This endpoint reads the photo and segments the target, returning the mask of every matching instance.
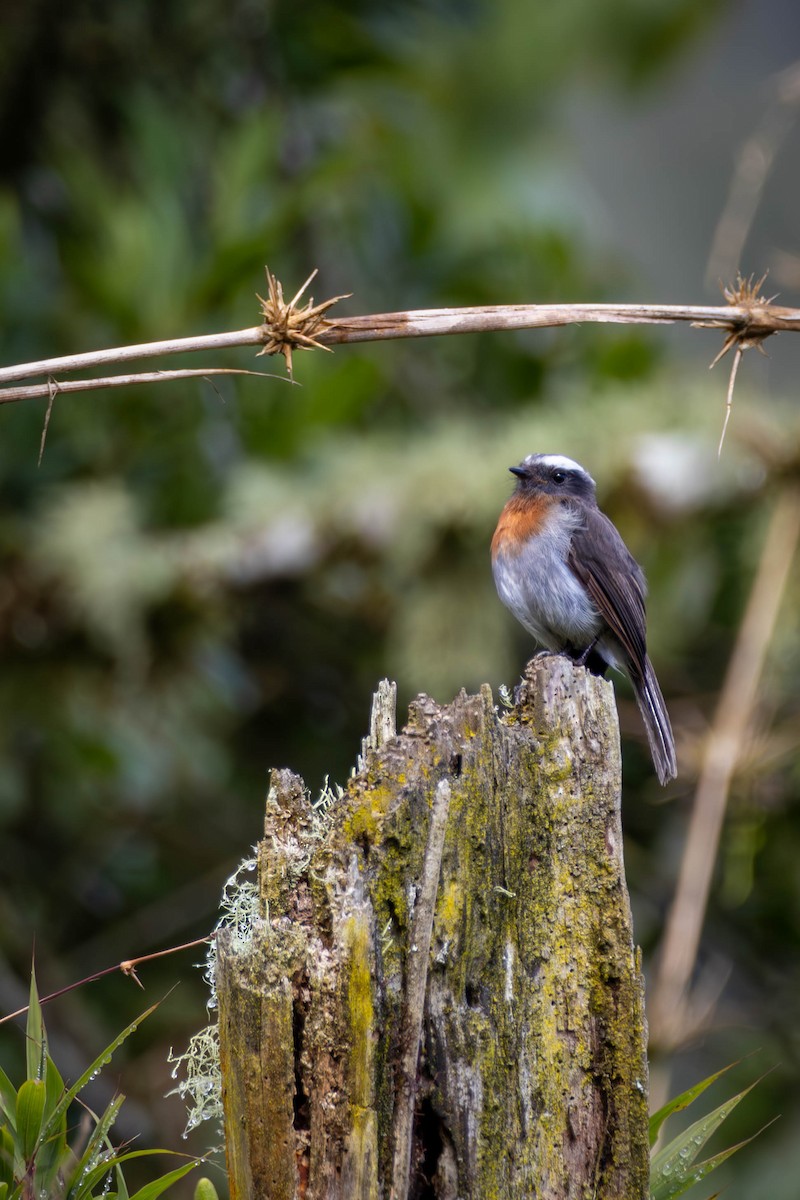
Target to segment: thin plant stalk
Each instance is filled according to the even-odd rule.
[[[689,986],[694,971],[723,822],[732,780],[745,748],[757,700],[759,683],[800,537],[800,491],[792,484],[781,493],[773,511],[757,571],[707,739],[676,890],[667,919],[650,1010],[651,1041],[662,1050],[670,1050],[698,1032],[698,1015],[691,1000]]]

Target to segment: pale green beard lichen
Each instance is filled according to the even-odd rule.
[[[204,1121],[213,1120],[222,1123],[222,1082],[219,1067],[219,1039],[218,1026],[215,1020],[190,1038],[187,1050],[175,1055],[171,1048],[167,1060],[173,1064],[172,1077],[179,1082],[167,1095],[178,1094],[187,1106],[187,1123],[183,1137]],[[235,948],[243,950],[249,946],[254,930],[260,921],[258,885],[251,877],[257,866],[256,857],[244,860],[226,882],[222,891],[221,915],[215,927],[214,934],[224,929],[232,932]],[[212,936],[208,946],[203,977],[209,988],[209,996],[206,1007],[209,1015],[215,1013],[217,1006],[216,979],[216,936]]]
[[[176,1055],[171,1048],[167,1060],[173,1065],[172,1078],[179,1082],[167,1095],[178,1094],[187,1106],[187,1121],[184,1136],[207,1120],[222,1122],[222,1082],[219,1065],[219,1032],[216,1020],[212,1020],[207,1026],[192,1036],[185,1051]],[[255,877],[258,863],[256,850],[254,856],[244,860],[226,882],[223,888],[220,908],[221,914],[209,943],[202,975],[210,991],[206,1006],[210,1017],[215,1015],[217,1008],[216,974],[217,943],[216,934],[223,929],[233,934],[233,952],[246,952],[249,948],[255,931],[270,915],[261,913],[258,881]],[[312,805],[312,837],[321,841],[326,835],[333,806],[345,793],[339,785],[331,785],[326,777],[318,799]],[[309,866],[307,859],[294,864],[298,876]]]

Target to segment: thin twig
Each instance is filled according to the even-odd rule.
[[[213,934],[204,936],[184,944],[123,961],[94,973],[40,998],[39,1002],[43,1005],[71,991],[118,971],[133,979],[139,987],[144,988],[136,973],[136,967],[146,961],[180,952],[211,941]],[[0,1018],[0,1025],[26,1013],[29,1006],[25,1006]]]
[[[0,383],[34,376],[53,375],[151,357],[160,357],[187,352],[217,350],[248,345],[261,345],[263,341],[263,327],[200,336],[165,340],[51,358],[0,368]]]
[[[726,399],[726,407],[724,420],[718,447],[718,459],[720,459],[724,441],[732,409],[732,404],[735,381],[739,365],[744,352],[742,344],[737,344],[732,363]]]
[[[651,1040],[663,1050],[671,1049],[697,1032],[697,1014],[688,990],[695,964],[731,781],[743,751],[756,702],[759,682],[800,535],[800,492],[791,485],[780,495],[771,519],[757,571],[721,691],[716,713],[707,739],[675,895],[667,919],[650,1011]]]
[[[48,429],[52,413],[55,398],[59,389],[58,384],[53,380],[48,381],[48,404],[42,430],[37,466],[41,467]]]
[[[190,378],[203,378],[221,375],[246,375],[279,380],[286,383],[296,382],[286,376],[240,368],[215,368],[180,369],[171,371],[158,371],[71,381],[58,381],[51,379],[46,383],[4,389],[0,389],[0,404],[16,402],[22,400],[44,397],[53,398],[55,394],[80,392]]]
[[[715,230],[706,271],[706,282],[711,286],[716,279],[728,277],[741,265],[743,252],[775,158],[797,119],[797,110],[800,103],[800,64],[796,63],[782,71],[771,81],[775,95],[751,135],[743,143],[737,157],[726,203]]]

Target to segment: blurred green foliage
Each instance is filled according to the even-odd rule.
[[[124,1175],[131,1161],[171,1152],[157,1149],[132,1150],[125,1146],[115,1146],[110,1137],[125,1099],[121,1094],[114,1097],[101,1115],[93,1112],[80,1101],[80,1093],[111,1061],[113,1054],[152,1012],[151,1005],[104,1049],[70,1086],[66,1085],[51,1056],[33,971],[25,1029],[26,1075],[19,1089],[0,1067],[0,1200],[25,1200],[29,1197],[62,1197],[66,1200],[91,1200],[100,1196],[113,1200],[154,1200],[199,1165],[199,1160],[191,1159],[168,1171],[131,1195]],[[74,1112],[80,1107],[83,1119],[75,1120]]]
[[[0,805],[5,885],[0,901],[0,993],[5,1010],[22,1004],[33,938],[44,992],[115,961],[199,936],[213,926],[220,885],[259,834],[266,773],[272,764],[301,770],[311,786],[346,777],[366,727],[371,689],[384,673],[399,680],[402,704],[423,688],[444,699],[462,686],[514,681],[531,646],[495,598],[486,560],[493,523],[512,483],[505,469],[533,449],[563,451],[584,462],[651,581],[651,648],[681,744],[681,778],[663,803],[629,693],[618,687],[625,746],[627,859],[639,940],[653,951],[674,882],[700,749],[747,596],[772,502],[800,461],[797,412],[740,391],[723,459],[715,460],[725,378],[690,379],[658,335],[610,326],[385,344],[296,356],[297,388],[272,379],[184,383],[55,400],[42,467],[36,467],[44,404],[3,407],[0,446]],[[725,6],[677,0],[569,0],[543,6],[512,0],[432,0],[382,4],[245,0],[114,4],[33,0],[6,15],[0,54],[0,290],[4,361],[255,324],[265,262],[292,292],[316,265],[315,298],[353,291],[340,313],[455,304],[638,298],[627,264],[611,260],[596,232],[595,199],[580,186],[563,115],[571,95],[611,92],[630,104],[678,63]],[[733,971],[715,1026],[685,1066],[692,1079],[756,1046],[782,1069],[753,1101],[786,1119],[747,1154],[756,1165],[785,1137],[771,1198],[795,1195],[798,1052],[794,1000],[800,980],[800,820],[798,816],[798,582],[795,573],[768,665],[756,727],[737,778],[703,945],[703,961]],[[166,1047],[204,1023],[202,990],[186,959],[167,959],[142,970],[150,995],[187,980],[148,1024],[125,1071],[130,1133],[181,1129],[184,1116],[167,1091]],[[130,983],[111,980],[63,999],[47,1016],[58,1062],[84,1061],[89,1031],[114,1032],[138,1006]],[[215,364],[254,365],[244,352],[214,355]]]

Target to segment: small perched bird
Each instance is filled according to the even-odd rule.
[[[644,723],[656,772],[662,785],[677,774],[674,740],[666,705],[646,649],[645,576],[611,521],[598,509],[595,482],[584,468],[569,458],[553,454],[532,454],[510,470],[518,479],[515,491],[502,511],[492,542],[493,575],[500,599],[546,650],[567,655],[603,675],[609,665],[623,671],[630,679]]]

